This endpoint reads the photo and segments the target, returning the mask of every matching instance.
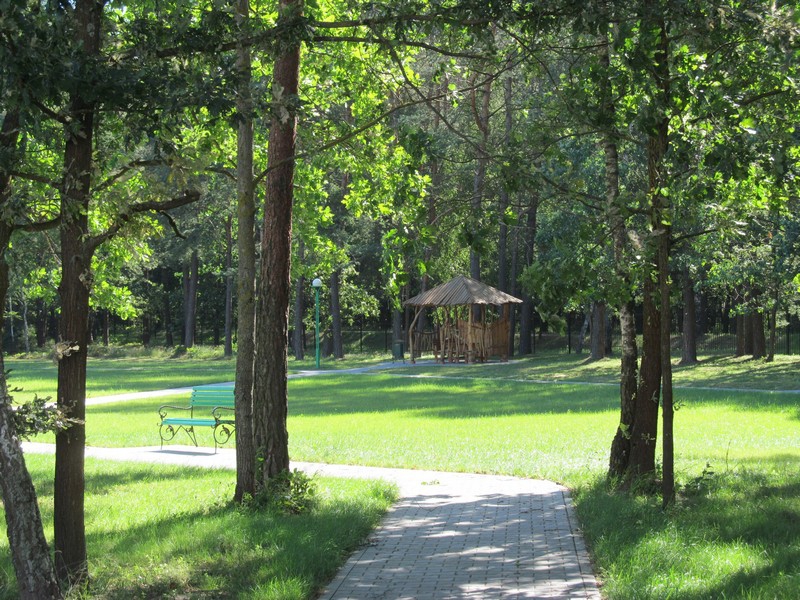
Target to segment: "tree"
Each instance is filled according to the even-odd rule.
[[[303,6],[302,0],[280,0],[277,28],[282,34],[273,69],[273,102],[268,151],[265,204],[262,234],[260,276],[258,280],[255,338],[255,355],[265,360],[258,362],[255,370],[253,400],[255,421],[254,437],[259,461],[257,480],[259,486],[266,486],[266,481],[289,469],[288,438],[286,419],[288,408],[287,383],[287,357],[291,246],[291,223],[295,161],[295,144]]]
[[[62,597],[47,542],[45,538],[35,490],[26,466],[16,427],[6,380],[2,349],[0,347],[0,489],[5,510],[6,523],[12,560],[17,578],[20,598],[24,600],[57,599]],[[0,206],[4,215],[12,214],[11,170],[14,166],[20,135],[20,112],[7,106],[0,131],[0,147],[4,159],[0,163]],[[0,221],[0,323],[3,323],[3,313],[9,282],[6,255],[16,223],[6,217]]]

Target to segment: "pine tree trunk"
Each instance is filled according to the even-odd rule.
[[[294,319],[293,336],[294,358],[299,361],[304,359],[305,353],[304,319],[305,311],[305,295],[306,280],[305,276],[301,275],[296,279],[295,286]],[[305,246],[304,242],[301,238],[298,242],[297,254],[299,262],[304,263],[305,259]]]
[[[296,119],[291,106],[283,106],[287,99],[296,97],[298,91],[300,52],[300,40],[283,40],[280,53],[275,60],[273,75],[275,92],[280,91],[282,95],[272,100],[286,112],[275,109],[270,128],[268,151],[268,168],[263,226],[260,277],[258,284],[258,297],[255,354],[259,361],[255,369],[254,401],[256,446],[260,460],[260,481],[263,486],[268,480],[289,469],[288,439],[286,424],[288,408],[287,385],[287,360],[291,246]],[[302,2],[298,0],[281,0],[277,27],[290,26],[291,19],[302,18]]]
[[[236,68],[240,81],[237,97],[238,126],[237,133],[237,240],[238,258],[237,281],[237,349],[235,383],[235,415],[237,424],[235,501],[240,502],[256,493],[256,448],[254,434],[254,410],[253,406],[256,266],[254,167],[253,162],[253,107],[250,87],[252,66],[249,45],[241,44],[237,49]],[[237,0],[235,17],[240,41],[249,38],[249,0]]]
[[[232,270],[233,254],[232,215],[226,221],[225,232],[226,230],[226,253],[225,264],[226,268],[225,289],[225,306],[224,329],[224,357],[231,357],[233,354],[233,298],[234,278]]]
[[[48,308],[43,299],[38,299],[36,303],[36,315],[35,319],[36,339],[36,346],[40,349],[44,347],[47,341],[48,321]]]
[[[586,335],[589,330],[591,318],[590,316],[591,312],[587,312],[584,316],[577,338],[575,348],[575,353],[579,355],[583,353],[583,347]]]
[[[481,100],[479,108],[477,98],[478,90],[473,90],[471,98],[471,104],[476,124],[481,134],[477,147],[476,168],[473,181],[472,209],[474,215],[481,215],[484,194],[487,169],[490,158],[488,152],[489,126],[491,90],[491,80],[488,78],[481,91]],[[470,277],[477,281],[481,281],[481,257],[474,245],[470,249]]]
[[[30,337],[28,317],[28,311],[29,307],[27,297],[23,297],[22,302],[22,313],[23,335],[24,349],[26,353],[30,353]]]
[[[101,322],[102,332],[102,342],[103,346],[107,348],[110,344],[110,311],[105,308],[102,312],[102,318]]]
[[[172,313],[170,303],[169,283],[170,275],[167,269],[162,267],[160,271],[162,287],[162,303],[163,301],[162,312],[163,322],[165,334],[165,345],[170,348],[174,347],[174,340],[172,320]]]
[[[520,335],[519,354],[526,355],[532,353],[532,325],[533,299],[526,291],[522,296],[523,302],[520,308]],[[537,225],[538,197],[534,195],[531,205],[527,211],[527,215],[525,233],[525,265],[530,266],[533,261]]]
[[[190,261],[184,271],[184,301],[184,345],[187,349],[193,347],[195,343],[195,338],[197,314],[197,299],[199,262],[197,250],[193,250],[190,257]]]
[[[508,292],[510,288],[507,270],[508,261],[507,259],[508,227],[505,220],[505,214],[509,204],[509,194],[507,185],[501,185],[499,196],[499,227],[498,250],[498,287],[501,291]],[[513,113],[512,99],[513,99],[512,79],[508,77],[503,81],[505,118],[504,131],[504,144],[506,148],[510,148],[512,143]]]
[[[752,327],[752,356],[754,359],[758,359],[766,357],[766,341],[765,330],[764,313],[760,310],[758,310],[751,315]]]
[[[591,323],[590,327],[591,333],[591,339],[590,343],[591,349],[591,360],[599,360],[605,357],[606,329],[606,306],[604,302],[596,301],[592,303],[591,314]]]
[[[696,311],[695,296],[693,282],[688,267],[685,267],[682,273],[683,324],[682,331],[682,355],[680,365],[691,365],[698,363],[697,354],[697,342]]]
[[[334,270],[330,278],[330,304],[332,323],[331,338],[332,336],[332,354],[335,359],[344,359],[344,354],[342,332],[341,305],[340,298],[340,270]]]
[[[735,356],[740,357],[746,354],[745,347],[746,349],[746,315],[738,314],[735,319],[736,327],[736,345]]]
[[[777,330],[777,314],[779,310],[779,293],[776,288],[769,314],[768,328],[769,330],[769,338],[768,349],[766,359],[767,362],[773,362],[774,360],[776,350]]]

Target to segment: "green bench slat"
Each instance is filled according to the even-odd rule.
[[[208,426],[212,427],[218,423],[213,419],[203,419],[181,418],[164,418],[161,424],[183,426]]]

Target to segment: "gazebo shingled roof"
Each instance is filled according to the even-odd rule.
[[[404,302],[405,306],[426,307],[476,305],[495,305],[500,306],[511,303],[522,303],[522,300],[480,282],[464,276],[457,276],[451,280],[409,299]]]

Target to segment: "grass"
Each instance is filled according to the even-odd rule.
[[[318,500],[310,512],[290,516],[271,510],[254,510],[230,506],[235,476],[229,471],[105,462],[87,459],[86,523],[92,580],[91,597],[106,599],[152,598],[186,598],[299,599],[312,597],[330,580],[345,557],[363,540],[397,495],[394,486],[386,483],[323,478],[315,479]],[[32,455],[26,458],[36,485],[45,524],[53,522],[52,457]],[[10,600],[16,596],[6,539],[0,539],[0,598]],[[46,531],[49,540],[53,531]]]
[[[121,359],[90,359],[87,368],[87,398],[116,394],[174,388],[233,380],[235,372],[235,361],[231,359],[206,360],[202,361],[185,358],[178,358],[170,360],[151,358]],[[22,389],[12,393],[16,401],[22,401],[32,398],[34,394],[56,398],[57,366],[52,360],[7,358],[4,365],[9,372],[9,387]]]
[[[779,391],[800,389],[797,373],[800,368],[800,356],[777,355],[772,363],[745,357],[719,356],[703,356],[697,365],[682,366],[673,361],[673,376],[675,388],[697,387],[726,388]],[[457,377],[465,375],[465,366],[469,377],[531,381],[603,383],[618,385],[620,368],[619,357],[612,357],[597,361],[590,361],[586,355],[564,354],[540,354],[503,363],[494,362],[475,365],[443,365],[436,369],[436,375]],[[392,372],[410,374],[418,373],[420,368],[409,364],[404,368]]]
[[[468,366],[405,366],[366,375],[342,374],[289,380],[290,452],[294,460],[512,474],[553,479],[571,486],[582,527],[608,598],[755,598],[800,597],[800,412],[797,394],[779,393],[797,388],[798,358],[781,357],[774,363],[736,359],[707,360],[695,367],[676,368],[677,399],[682,405],[675,422],[679,500],[668,512],[661,511],[655,498],[615,493],[604,480],[608,451],[618,417],[618,392],[613,382],[618,365],[613,359],[588,364],[582,357],[564,355],[533,358],[511,363]],[[87,429],[88,443],[102,447],[158,444],[156,407],[171,398],[88,407]]]

